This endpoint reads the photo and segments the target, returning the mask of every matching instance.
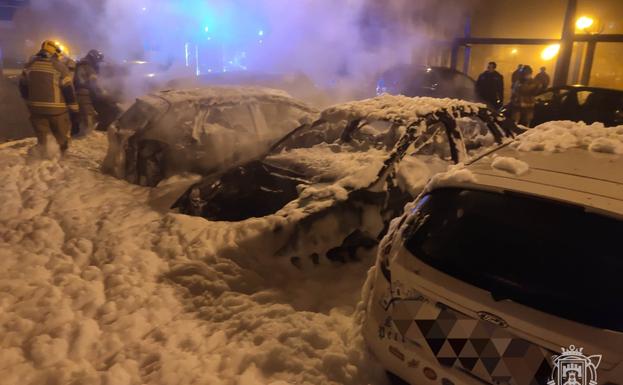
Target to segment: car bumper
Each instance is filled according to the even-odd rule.
[[[412,342],[406,340],[399,332],[392,320],[391,288],[389,283],[381,272],[377,270],[376,276],[363,329],[364,338],[370,350],[386,370],[398,376],[412,385],[483,385],[482,381],[476,380],[454,369],[441,366],[433,356],[426,351],[426,347],[418,346]]]

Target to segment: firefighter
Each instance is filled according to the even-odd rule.
[[[57,41],[54,42],[60,48],[60,52],[57,52],[55,55],[61,63],[62,63],[68,68],[70,72],[72,77],[72,81],[75,74],[76,68],[76,61],[70,57],[68,49]]]
[[[31,115],[30,119],[36,134],[40,146],[47,147],[49,135],[53,135],[63,154],[68,149],[72,124],[77,121],[79,111],[70,71],[57,57],[62,53],[59,44],[46,39],[41,46],[41,50],[29,60],[24,69],[20,78],[19,85],[21,96],[25,99]]]
[[[66,66],[70,73],[71,79],[73,84],[75,76],[76,68],[76,61],[71,58],[66,50],[61,46],[61,53],[57,54],[56,56],[60,62]],[[71,134],[72,136],[76,135],[79,131],[79,119],[74,119],[72,122]]]
[[[511,109],[511,115],[516,124],[521,124],[528,127],[531,127],[531,123],[534,117],[534,110],[536,102],[535,98],[541,88],[541,84],[539,83],[532,77],[533,71],[529,65],[525,65],[522,69],[519,78],[513,86],[511,101],[512,106]]]
[[[79,130],[81,134],[86,134],[94,130],[97,122],[97,113],[94,107],[93,101],[94,97],[106,95],[99,84],[98,77],[100,65],[103,61],[104,57],[102,53],[96,50],[90,50],[85,57],[77,63],[74,83],[76,90],[78,102],[80,109],[80,126]]]

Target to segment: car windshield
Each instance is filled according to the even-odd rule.
[[[437,269],[458,279],[490,292],[495,300],[510,300],[564,318],[600,328],[623,331],[623,301],[620,296],[623,286],[620,274],[623,269],[623,256],[620,245],[620,236],[623,232],[623,221],[589,212],[581,207],[510,192],[500,193],[458,189],[442,189],[425,196],[416,208],[415,219],[405,233],[405,246],[417,258]]]
[[[387,121],[379,120],[374,121],[348,120],[341,120],[336,122],[324,121],[320,121],[310,126],[301,127],[290,134],[270,152],[275,153],[279,153],[284,150],[290,150],[300,148],[309,148],[322,143],[343,145],[343,147],[351,151],[366,151],[372,148],[381,149],[391,149],[400,138],[402,132],[399,126]]]

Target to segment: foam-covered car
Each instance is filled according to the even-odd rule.
[[[448,165],[465,161],[482,149],[512,138],[519,129],[512,123],[482,105],[457,100],[384,95],[375,98],[338,105],[324,110],[317,121],[301,126],[276,143],[263,157],[220,173],[211,175],[189,189],[173,207],[181,212],[217,221],[239,221],[261,217],[278,217],[274,232],[277,254],[302,258],[325,254],[332,259],[356,258],[357,247],[363,244],[373,245],[377,236],[383,232],[389,219],[401,211],[405,203],[417,196],[431,175],[446,169]]]
[[[281,91],[256,87],[227,87],[223,86],[180,90],[170,90],[153,93],[139,98],[108,130],[109,149],[103,166],[104,171],[136,184],[154,186],[167,177],[185,172],[206,175],[247,161],[263,154],[278,140],[293,129],[315,120],[318,115],[318,111]]]
[[[623,228],[623,127],[604,128],[603,124],[588,125],[570,122],[551,122],[527,132],[516,140],[472,162],[467,167],[435,176],[423,194],[395,220],[379,248],[376,266],[364,290],[367,309],[364,325],[364,336],[371,350],[387,370],[411,384],[436,384],[473,385],[621,384],[623,377],[623,309],[621,302],[623,262],[620,241]]]

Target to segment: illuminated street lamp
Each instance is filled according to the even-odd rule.
[[[546,61],[547,61],[551,60],[557,56],[560,50],[560,44],[552,44],[547,47],[543,50],[541,54],[541,58]]]
[[[583,17],[578,18],[576,22],[576,25],[577,29],[581,30],[585,30],[590,27],[594,25],[594,21],[592,18],[585,16],[581,16]]]

